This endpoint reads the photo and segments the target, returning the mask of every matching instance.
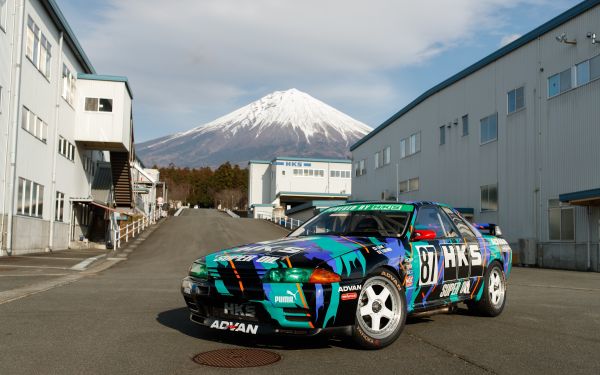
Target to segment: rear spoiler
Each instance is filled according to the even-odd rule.
[[[488,234],[493,236],[500,237],[502,236],[502,232],[499,226],[495,224],[491,223],[474,223],[473,226],[480,231],[485,232],[485,234]]]

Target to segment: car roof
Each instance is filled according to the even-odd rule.
[[[373,200],[366,200],[362,201],[353,201],[331,207],[339,207],[351,205],[366,204],[399,204],[412,205],[416,207],[427,205],[434,205],[451,208],[449,205],[443,203],[432,201],[395,201]]]

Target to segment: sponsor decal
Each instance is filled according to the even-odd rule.
[[[402,289],[401,285],[398,283],[396,278],[392,276],[393,275],[388,272],[384,271],[382,271],[380,275],[389,279],[393,282],[396,287],[400,290]]]
[[[411,212],[415,209],[412,205],[400,204],[359,204],[355,205],[351,205],[334,207],[328,209],[323,212],[339,212],[362,211],[380,210],[383,211],[394,211]]]
[[[238,262],[250,262],[256,258],[258,256],[254,255],[223,255],[215,257],[215,261],[220,262],[227,262],[231,261]]]
[[[255,306],[251,305],[238,304],[232,303],[224,303],[223,312],[228,315],[233,315],[243,317],[248,317],[252,318],[256,317],[256,313]]]
[[[298,291],[294,293],[288,290],[289,291],[286,291],[287,296],[275,296],[275,302],[278,303],[295,303],[297,295],[298,295],[299,291]]]
[[[345,293],[341,294],[341,299],[342,301],[353,300],[357,299],[358,295],[356,292],[348,292],[350,293]]]
[[[361,286],[362,287],[359,283],[358,285],[349,285],[341,286],[338,288],[338,292],[342,292],[357,291],[361,290]]]
[[[379,254],[384,254],[389,252],[393,250],[392,249],[384,245],[374,245],[376,246],[371,246],[371,249]]]
[[[405,282],[405,286],[408,288],[413,286],[413,275],[408,275],[410,276],[406,276]]]
[[[450,283],[444,284],[440,293],[440,297],[447,297],[462,294],[468,294],[470,291],[470,280],[464,280],[466,281],[461,281]]]
[[[248,324],[240,322],[236,322],[224,321],[215,320],[209,327],[213,329],[226,330],[236,332],[240,332],[253,334],[257,334],[258,329],[258,325],[254,324]]]

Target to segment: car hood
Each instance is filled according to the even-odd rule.
[[[367,252],[374,246],[381,243],[376,239],[372,237],[354,237],[322,235],[320,236],[298,237],[288,237],[277,240],[256,243],[219,251],[208,255],[203,258],[209,268],[234,268],[238,270],[249,269],[259,270],[280,267],[284,268],[293,267],[315,267],[339,257],[352,257],[353,262],[357,260],[364,265],[364,257],[361,250],[366,248]]]

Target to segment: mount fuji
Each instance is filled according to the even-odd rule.
[[[172,163],[179,167],[217,166],[227,161],[236,164],[244,165],[251,159],[270,160],[277,156],[336,158],[345,158],[350,156],[349,147],[373,129],[299,90],[291,89],[286,91],[277,91],[211,122],[186,131],[142,143],[136,145],[136,152],[146,165],[166,166]]]

